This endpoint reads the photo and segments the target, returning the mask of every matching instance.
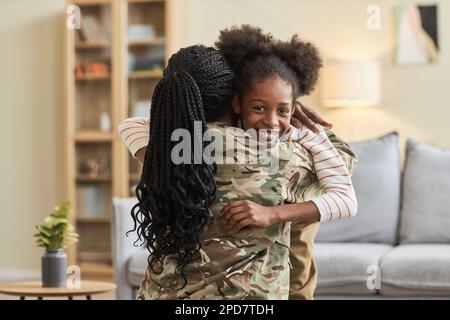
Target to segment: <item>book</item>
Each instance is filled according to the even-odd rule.
[[[105,213],[105,209],[104,204],[105,198],[104,191],[103,193],[100,184],[84,184],[77,188],[77,210],[78,215],[83,216],[103,216]]]
[[[154,25],[133,24],[128,26],[128,33],[127,31],[128,40],[131,41],[151,40],[156,38],[157,36]]]
[[[80,33],[82,40],[86,42],[96,42],[94,43],[103,42],[107,42],[107,38],[102,30],[100,25],[96,17],[92,15],[87,15],[82,18]]]

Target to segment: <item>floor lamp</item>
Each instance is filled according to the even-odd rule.
[[[322,76],[321,98],[323,106],[331,108],[349,108],[350,117],[349,140],[355,139],[355,129],[354,116],[355,108],[376,106],[380,104],[381,100],[381,78],[380,65],[378,61],[332,61],[325,63]]]

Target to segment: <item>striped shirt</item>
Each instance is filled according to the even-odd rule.
[[[312,199],[318,208],[320,213],[320,221],[341,219],[343,217],[351,217],[356,215],[357,211],[357,203],[356,196],[348,169],[334,146],[329,139],[325,131],[318,125],[319,133],[316,133],[304,126],[300,128],[291,127],[289,140],[296,141],[304,147],[311,154],[315,173],[321,187],[326,193]]]

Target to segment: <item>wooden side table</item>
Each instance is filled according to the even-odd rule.
[[[44,288],[41,281],[34,281],[20,282],[0,284],[0,293],[9,295],[20,296],[20,300],[24,300],[26,296],[33,297],[37,297],[38,300],[42,300],[43,297],[59,297],[66,296],[70,300],[72,300],[74,296],[86,296],[86,300],[91,300],[91,295],[107,292],[116,289],[116,284],[108,282],[98,281],[81,281],[81,285],[79,289],[61,288]]]

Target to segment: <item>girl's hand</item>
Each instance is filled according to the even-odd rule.
[[[235,201],[222,208],[221,215],[225,222],[233,231],[237,231],[247,226],[252,225],[260,227],[267,227],[277,222],[277,213],[276,206],[266,206],[260,205],[249,200],[242,200],[240,201]]]
[[[303,123],[307,127],[313,131],[317,133],[317,129],[313,124],[319,124],[328,129],[332,129],[332,125],[324,120],[315,112],[310,108],[302,104],[296,100],[294,113],[291,119],[291,124],[299,129]]]

